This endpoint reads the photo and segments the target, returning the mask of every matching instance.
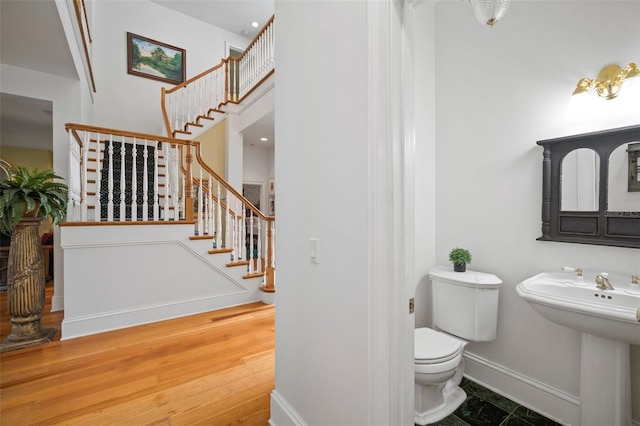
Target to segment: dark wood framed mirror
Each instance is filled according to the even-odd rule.
[[[538,141],[537,144],[543,147],[542,229],[542,236],[537,240],[640,248],[640,192],[629,190],[629,181],[634,175],[637,180],[637,174],[629,171],[629,157],[636,154],[633,147],[640,142],[640,124],[616,129]]]

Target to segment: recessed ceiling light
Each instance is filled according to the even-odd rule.
[[[242,34],[247,35],[248,33],[248,31],[246,30],[242,30]]]
[[[259,26],[258,22],[254,21],[251,24],[253,28],[257,28]]]
[[[263,141],[268,141],[268,138],[265,137],[261,137],[260,140]]]

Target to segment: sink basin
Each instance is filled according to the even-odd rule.
[[[582,283],[578,281],[574,272],[543,272],[518,284],[516,290],[541,316],[557,324],[607,339],[632,344],[640,345],[640,293],[633,293],[630,276],[610,272],[607,277],[615,290],[601,290],[596,287],[595,278],[598,273],[585,271]]]
[[[608,273],[607,277],[614,290],[602,290],[596,287],[595,279],[598,273],[585,271],[583,279],[579,280],[574,272],[544,272],[519,283],[516,287],[518,294],[532,306],[535,311],[548,320],[563,326],[581,331],[580,366],[580,426],[627,426],[631,424],[630,354],[630,344],[640,344],[640,295],[637,291],[637,286],[632,286],[630,275]]]

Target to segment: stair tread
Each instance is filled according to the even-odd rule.
[[[252,278],[261,277],[265,275],[265,273],[263,272],[255,272],[253,273],[244,275],[243,278],[244,279],[248,279]]]
[[[234,261],[236,262],[231,262],[225,265],[228,267],[245,266],[249,265],[249,261]]]
[[[233,249],[229,248],[220,248],[218,249],[213,249],[208,251],[209,254],[225,253],[229,253],[233,251]]]
[[[194,235],[189,237],[190,240],[200,240],[213,239],[214,237],[214,235]]]

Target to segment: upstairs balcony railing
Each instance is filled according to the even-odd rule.
[[[211,120],[214,112],[223,112],[222,108],[228,103],[238,103],[274,72],[274,56],[275,36],[274,17],[272,16],[259,33],[253,40],[240,58],[230,57],[221,60],[219,64],[170,89],[162,88],[161,99],[161,106],[165,127],[166,134],[174,136],[178,133],[187,131],[188,125],[202,126],[203,121]]]

